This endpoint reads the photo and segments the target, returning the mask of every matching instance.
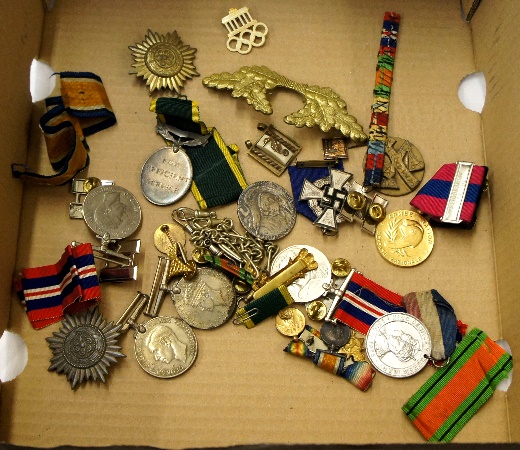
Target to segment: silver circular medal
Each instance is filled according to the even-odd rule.
[[[202,329],[208,329],[217,327],[228,321],[234,312],[236,307],[235,291],[231,282],[228,277],[218,270],[211,268],[199,268],[193,278],[189,280],[183,278],[179,281],[170,284],[171,291],[174,292],[176,287],[180,289],[180,294],[173,293],[172,296],[176,309],[180,317],[192,327]]]
[[[238,216],[241,223],[247,231],[256,237],[265,240],[276,240],[285,236],[291,231],[295,224],[296,218],[296,211],[293,198],[283,187],[273,182],[267,181],[259,181],[248,186],[241,194],[238,200]]]
[[[158,150],[147,159],[142,168],[141,175],[141,186],[143,194],[151,203],[162,206],[172,204],[181,199],[190,188],[193,177],[193,171],[191,161],[185,152],[181,149],[174,149],[171,147],[165,147]]]
[[[270,274],[272,275],[286,266],[290,260],[295,258],[301,249],[306,248],[313,256],[318,265],[317,269],[308,271],[302,278],[298,278],[287,287],[288,290],[295,302],[300,303],[305,303],[316,299],[324,294],[324,290],[323,285],[331,281],[331,265],[325,255],[320,251],[313,247],[305,245],[293,245],[279,252],[273,260],[271,266]]]
[[[345,345],[350,339],[352,333],[350,327],[342,323],[324,322],[321,327],[320,330],[321,339],[328,345],[335,348],[339,348]]]
[[[411,376],[417,373],[427,364],[432,348],[431,339],[428,331],[424,324],[415,317],[406,313],[389,313],[376,320],[369,329],[366,336],[366,353],[372,365],[380,372],[390,377],[403,378]]]
[[[96,235],[101,236],[107,233],[111,239],[123,239],[129,236],[135,232],[139,226],[141,219],[141,208],[135,196],[127,190],[121,187],[113,185],[95,187],[84,198],[83,209],[84,219],[87,225]]]
[[[148,373],[158,378],[172,378],[180,375],[190,368],[196,358],[198,349],[196,337],[190,326],[180,319],[166,316],[159,316],[149,320],[139,327],[135,335],[134,349],[136,358],[140,366]]]

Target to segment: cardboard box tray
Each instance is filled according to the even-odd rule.
[[[331,87],[347,102],[348,110],[368,132],[376,59],[384,11],[398,11],[402,16],[390,110],[389,134],[408,139],[422,151],[426,164],[425,181],[444,163],[465,160],[489,166],[490,190],[483,196],[474,230],[435,229],[435,248],[429,260],[414,268],[398,268],[381,259],[372,237],[353,224],[343,224],[337,237],[328,237],[301,215],[292,232],[278,243],[283,247],[295,244],[311,244],[332,259],[343,256],[368,277],[399,294],[436,288],[454,307],[459,318],[472,327],[479,327],[494,339],[506,339],[514,352],[519,343],[517,299],[519,288],[517,272],[519,206],[514,192],[519,166],[515,153],[519,140],[516,70],[520,54],[515,40],[520,8],[514,1],[483,1],[468,24],[461,17],[459,1],[422,2],[411,0],[371,2],[325,0],[321,2],[259,1],[248,5],[254,18],[269,26],[266,44],[245,56],[226,50],[227,32],[220,22],[230,8],[244,6],[206,1],[59,1],[46,13],[39,0],[24,0],[2,5],[2,70],[0,131],[3,143],[0,169],[3,255],[0,259],[0,329],[18,333],[28,346],[28,363],[21,376],[1,386],[0,442],[45,447],[57,445],[148,445],[171,448],[260,444],[321,444],[420,443],[424,440],[400,409],[433,372],[431,367],[404,381],[377,374],[369,392],[360,392],[345,381],[281,351],[288,342],[268,320],[251,330],[228,323],[212,331],[196,331],[200,351],[192,369],[172,380],[155,379],[144,372],[135,361],[131,332],[120,339],[126,358],[113,367],[106,384],[87,383],[72,392],[65,378],[47,370],[51,353],[45,340],[59,325],[33,331],[21,304],[11,290],[12,275],[22,268],[54,263],[71,241],[94,242],[94,237],[83,222],[68,219],[69,186],[40,187],[11,178],[10,163],[25,161],[51,174],[38,121],[43,102],[32,105],[29,90],[29,69],[33,57],[47,63],[56,71],[91,71],[102,78],[118,121],[116,126],[89,137],[91,163],[87,174],[110,180],[134,193],[142,206],[143,222],[134,236],[142,240],[138,280],[117,285],[103,284],[101,310],[109,320],[116,320],[138,291],[149,292],[159,255],[153,244],[153,231],[169,220],[173,207],[158,207],[146,201],[140,190],[139,175],[144,160],[164,143],[154,130],[156,116],[149,110],[150,100],[168,92],[150,94],[141,79],[129,74],[133,60],[128,46],[142,41],[148,29],[164,34],[176,30],[184,43],[197,48],[195,64],[201,76],[185,82],[183,94],[199,103],[202,121],[217,128],[226,142],[240,146],[239,158],[248,182],[271,180],[291,191],[287,172],[278,178],[246,155],[244,141],[258,139],[257,122],[271,123],[302,145],[301,160],[322,158],[321,130],[286,126],[282,117],[300,107],[302,98],[294,92],[281,90],[269,97],[275,113],[269,117],[255,111],[242,99],[203,86],[201,80],[210,74],[236,70],[245,65],[263,65],[297,82]],[[520,394],[514,381],[508,392],[497,392],[457,436],[455,442],[519,442]],[[487,81],[487,99],[482,115],[464,108],[456,95],[460,80],[474,71],[483,71]],[[364,147],[352,149],[345,167],[361,182]],[[219,217],[231,217],[240,230],[235,203],[216,208]],[[411,195],[390,198],[389,211],[408,208]],[[190,192],[176,206],[197,207]],[[176,315],[173,303],[167,299],[160,314]]]

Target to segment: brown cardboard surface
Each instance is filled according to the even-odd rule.
[[[482,114],[487,163],[493,168],[491,194],[493,209],[493,221],[497,267],[497,280],[500,302],[500,316],[502,324],[503,334],[514,350],[520,346],[520,335],[516,319],[517,307],[515,299],[520,288],[520,281],[518,277],[518,259],[520,252],[520,245],[513,237],[512,231],[516,229],[520,214],[516,207],[512,209],[509,179],[515,178],[520,166],[517,160],[506,158],[505,149],[514,148],[520,136],[511,112],[517,110],[516,99],[520,94],[518,86],[514,81],[514,77],[512,67],[520,56],[520,51],[512,40],[502,37],[515,30],[519,15],[514,2],[505,2],[500,9],[493,8],[493,2],[484,2],[474,16],[473,29],[477,69],[483,71],[486,77],[487,91],[486,103]],[[511,417],[517,417],[520,412],[520,393],[517,385],[513,385],[508,397]],[[512,427],[512,440],[520,441],[519,427]]]
[[[46,15],[40,57],[58,71],[91,71],[102,77],[119,124],[88,138],[91,160],[88,174],[113,181],[135,193],[143,210],[142,225],[134,236],[142,240],[138,280],[120,285],[103,285],[102,313],[115,321],[138,291],[149,292],[154,275],[158,253],[153,245],[153,232],[160,224],[170,221],[171,207],[159,207],[146,202],[139,187],[139,175],[144,159],[164,144],[154,131],[155,117],[148,109],[151,98],[143,82],[130,75],[132,59],[128,46],[142,41],[149,28],[162,34],[176,30],[185,43],[198,49],[194,63],[202,76],[186,82],[183,93],[199,102],[201,118],[207,125],[217,127],[227,144],[236,143],[241,147],[240,159],[248,182],[272,180],[291,190],[287,172],[278,179],[246,155],[244,141],[258,138],[257,122],[271,123],[303,145],[300,160],[321,158],[321,132],[316,129],[297,129],[283,123],[283,116],[298,109],[301,99],[295,92],[276,91],[270,98],[275,113],[270,118],[253,110],[244,100],[202,86],[202,77],[219,72],[236,70],[245,65],[264,65],[294,81],[331,87],[346,101],[349,109],[367,131],[383,13],[392,9],[402,15],[390,110],[389,134],[409,139],[420,149],[427,163],[426,180],[444,163],[464,160],[485,164],[480,115],[465,109],[456,97],[459,80],[476,69],[471,30],[460,18],[459,2],[378,1],[369,3],[352,1],[296,2],[259,1],[248,5],[254,18],[269,25],[267,44],[245,56],[231,53],[225,48],[227,33],[220,20],[232,6],[221,2],[171,2],[126,0],[79,2],[60,2]],[[11,297],[9,329],[21,334],[29,347],[29,363],[20,377],[2,386],[0,440],[22,445],[50,446],[64,444],[93,446],[114,444],[149,445],[172,448],[268,443],[418,443],[423,439],[399,408],[433,373],[430,367],[408,380],[394,380],[378,374],[371,389],[365,394],[339,379],[281,351],[289,341],[277,333],[271,320],[249,330],[229,323],[212,331],[196,331],[200,349],[196,364],[185,374],[172,380],[156,380],[140,369],[133,355],[133,339],[129,332],[120,342],[128,357],[113,367],[106,385],[87,384],[72,392],[65,378],[47,371],[51,354],[44,339],[59,328],[57,324],[40,331],[33,331],[17,298]],[[496,281],[493,234],[490,200],[484,195],[474,231],[435,229],[435,248],[430,258],[418,267],[406,269],[391,266],[378,255],[373,238],[354,224],[344,224],[337,237],[327,237],[300,215],[292,232],[279,245],[310,244],[332,258],[343,256],[368,277],[399,294],[435,288],[453,304],[459,318],[495,338],[502,337]],[[67,187],[47,188],[25,185],[16,268],[54,263],[71,240],[95,242],[84,222],[68,219],[68,203],[74,200]],[[506,395],[497,392],[456,438],[456,442],[504,442],[510,440]],[[44,146],[34,115],[28,161],[45,170]],[[352,149],[346,167],[361,183],[364,148]],[[390,199],[389,211],[407,208],[412,195]],[[220,217],[231,217],[240,230],[234,204],[215,209]],[[172,302],[167,299],[160,312],[164,315],[176,315]],[[190,193],[177,206],[196,207]]]

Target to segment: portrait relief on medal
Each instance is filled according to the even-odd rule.
[[[233,313],[236,307],[235,292],[232,284],[228,277],[214,268],[199,268],[195,276],[191,280],[182,279],[175,284],[179,289],[179,293],[171,294],[179,316],[191,326],[200,329],[206,329],[218,327],[227,321]],[[170,286],[174,287],[174,282]]]
[[[103,229],[117,229],[124,221],[127,215],[127,207],[121,200],[121,196],[120,192],[106,192],[103,196],[103,202],[94,210],[94,219]]]
[[[146,348],[153,356],[156,361],[169,364],[176,360],[185,363],[187,359],[187,345],[183,343],[172,329],[165,325],[159,325],[153,329],[146,340]]]
[[[148,373],[159,378],[169,378],[177,376],[183,373],[191,367],[197,357],[197,341],[195,335],[189,325],[180,319],[166,316],[158,316],[143,324],[144,331],[136,332],[134,347],[136,358],[140,366]]]
[[[289,233],[295,224],[296,216],[294,202],[290,194],[282,187],[275,183],[265,181],[261,181],[253,184],[244,190],[239,199],[239,218],[242,224],[251,234],[262,239],[271,240],[279,239]]]
[[[376,354],[379,358],[383,358],[386,354],[391,353],[401,362],[407,362],[414,359],[415,356],[420,349],[420,345],[419,341],[409,334],[401,330],[387,330],[383,327],[375,339],[375,350]]]

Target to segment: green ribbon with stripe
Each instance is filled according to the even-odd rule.
[[[450,362],[447,366],[437,371],[402,408],[405,413],[428,441],[439,442],[450,442],[455,436],[476,413],[481,406],[490,398],[499,382],[507,377],[513,366],[512,357],[482,331],[475,328],[465,336],[452,355]]]
[[[191,190],[200,208],[206,209],[229,203],[238,199],[243,190],[248,186],[238,159],[238,147],[233,144],[227,146],[216,129],[208,127],[200,120],[197,102],[178,98],[158,98],[151,102],[150,110],[155,113],[162,122],[182,130],[202,134],[212,134],[205,145],[187,147],[183,149],[190,159],[193,169],[193,179]]]

